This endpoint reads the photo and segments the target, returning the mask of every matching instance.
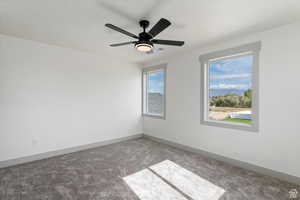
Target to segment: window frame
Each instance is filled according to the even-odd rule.
[[[226,128],[258,132],[259,128],[259,66],[259,55],[261,47],[261,42],[260,41],[251,43],[219,51],[217,51],[201,55],[199,59],[201,66],[201,80],[200,95],[201,93],[200,102],[200,123],[204,125]],[[209,79],[209,63],[213,60],[222,60],[230,58],[240,57],[247,55],[253,55],[252,70],[252,100],[251,113],[252,121],[251,125],[235,122],[228,122],[213,120],[208,119],[209,112],[209,97],[208,93]]]
[[[149,67],[146,67],[142,69],[142,116],[147,117],[155,118],[160,119],[166,119],[166,86],[167,68],[167,64],[165,63],[166,64],[162,64]],[[163,110],[163,114],[161,115],[157,115],[145,112],[148,110],[145,108],[148,104],[147,103],[148,98],[146,97],[147,93],[148,95],[147,90],[148,76],[146,75],[150,72],[154,72],[157,71],[163,71],[164,73],[164,90],[163,101],[164,105]]]

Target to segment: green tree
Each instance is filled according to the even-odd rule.
[[[251,95],[252,97],[252,91],[253,90],[249,89],[244,92],[244,96],[240,96],[237,94],[233,94],[235,93],[223,95],[210,97],[210,106],[223,107],[234,107],[239,108],[237,107],[244,108],[250,108],[252,104],[252,100]]]
[[[249,89],[244,92],[244,96],[249,98],[250,100],[252,97],[252,91],[253,90]]]

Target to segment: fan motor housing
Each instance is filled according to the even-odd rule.
[[[148,40],[152,39],[152,37],[149,33],[145,32],[141,32],[139,35],[139,41],[150,41]]]

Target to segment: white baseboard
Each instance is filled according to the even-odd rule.
[[[298,185],[300,185],[300,177],[298,177],[287,174],[269,169],[241,161],[222,156],[199,149],[191,147],[167,140],[152,136],[144,134],[144,137],[154,141],[172,146],[183,150],[195,153],[217,160],[225,162],[232,165],[259,173],[264,175],[271,176],[278,179]]]
[[[103,146],[128,140],[135,139],[143,137],[143,136],[142,132],[141,134],[137,134],[130,136],[113,139],[84,145],[69,148],[53,151],[42,153],[24,157],[9,160],[1,161],[0,162],[0,168],[3,168],[12,166],[26,163],[44,159],[52,157],[71,153],[85,150],[89,149]]]

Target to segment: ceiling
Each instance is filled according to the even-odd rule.
[[[300,0],[294,0],[184,0],[80,0],[28,0],[24,1],[16,0],[0,0],[0,33],[68,48],[99,54],[104,53],[131,62],[141,62],[155,59],[189,49],[196,46],[200,46],[208,42],[238,35],[266,30],[278,26],[290,23],[300,19]],[[150,26],[157,22],[162,17],[169,19],[173,24],[157,37],[157,39],[164,39],[185,40],[186,44],[182,47],[156,46],[165,50],[151,54],[143,54],[136,51],[132,46],[114,47],[116,48],[109,47],[109,44],[122,42],[131,41],[131,38],[103,27],[105,23],[111,23],[121,27],[133,33],[138,33],[142,31],[138,24],[139,19],[144,18],[150,21]]]

